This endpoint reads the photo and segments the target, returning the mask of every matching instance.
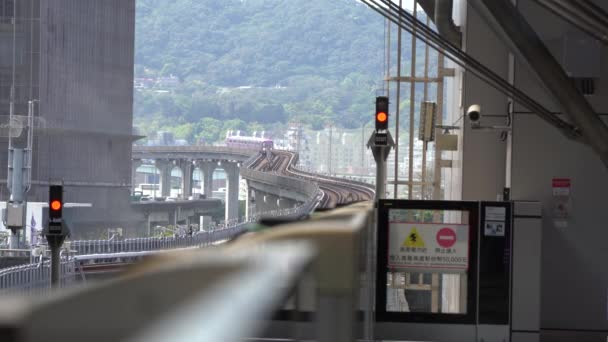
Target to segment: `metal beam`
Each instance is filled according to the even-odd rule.
[[[608,44],[608,13],[598,6],[587,0],[534,0],[539,4],[561,18],[582,30],[593,37],[605,44]]]
[[[459,28],[455,25],[452,17],[453,5],[453,0],[442,0],[438,2],[434,0],[415,0],[423,9],[427,15],[434,23],[440,35],[454,45],[460,48],[462,44],[462,35]]]
[[[584,96],[580,94],[562,68],[530,25],[509,0],[467,0],[475,8],[497,34],[512,50],[520,59],[528,65],[530,70],[559,104],[562,110],[581,131],[584,140],[600,157],[604,164],[608,167],[608,128],[586,100]]]

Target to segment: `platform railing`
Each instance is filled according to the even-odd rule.
[[[21,265],[0,270],[0,294],[18,293],[39,294],[50,291],[50,262],[47,260],[42,260],[36,263]],[[60,282],[59,286],[64,287],[68,286],[73,283],[75,279],[76,269],[75,261],[71,258],[64,257],[61,261],[60,266]]]
[[[315,257],[315,251],[309,244],[293,242],[269,246],[263,250],[252,250],[236,253],[195,251],[147,261],[125,277],[75,290],[67,290],[53,293],[44,299],[12,297],[1,298],[3,304],[0,308],[0,338],[3,342],[48,341],[240,341],[262,333],[261,318],[268,317],[277,309]],[[289,269],[276,268],[277,259],[289,263]]]
[[[27,336],[29,341],[68,340],[104,341],[110,340],[153,341],[226,341],[255,340],[271,338],[341,342],[370,339],[367,331],[362,337],[356,312],[362,308],[366,325],[371,315],[371,299],[363,295],[374,278],[369,266],[369,235],[373,230],[371,205],[363,204],[327,213],[313,219],[279,226],[242,236],[213,250],[206,249],[167,254],[161,253],[133,268],[124,277],[105,283],[52,295],[41,301],[20,301],[13,298],[2,298],[4,305],[0,306],[0,337],[3,329],[12,332],[3,342],[24,341],[21,337]],[[277,318],[277,311],[280,307],[292,310],[287,319]],[[311,314],[302,319],[307,311]]]
[[[66,248],[76,255],[104,254],[113,253],[128,252],[151,251],[169,249],[195,247],[203,247],[227,240],[243,232],[245,228],[245,223],[240,223],[210,231],[200,231],[176,237],[159,237],[133,238],[121,240],[116,239],[108,240],[79,240],[71,241],[66,243]]]
[[[284,308],[284,319],[272,321],[265,335],[255,337],[271,339],[331,341],[353,341],[359,339],[369,339],[373,334],[373,299],[375,276],[373,272],[373,207],[368,201],[321,214],[313,219],[276,226],[271,229],[241,237],[226,247],[234,251],[251,248],[258,249],[270,243],[281,241],[306,241],[311,243],[319,253],[313,264],[311,275],[298,285],[294,295]],[[363,313],[363,321],[355,320],[356,312]],[[302,317],[314,317],[312,322],[302,322]]]

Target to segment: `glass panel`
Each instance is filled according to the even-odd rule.
[[[467,314],[467,274],[469,266],[469,213],[465,211],[390,209],[389,216],[388,271],[386,277],[387,295],[386,310],[390,312],[412,312],[458,314]]]

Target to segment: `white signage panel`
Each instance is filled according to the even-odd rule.
[[[389,268],[411,269],[440,269],[461,272],[468,270],[469,264],[469,226],[457,224],[433,224],[417,223],[389,222],[389,235],[388,264]]]

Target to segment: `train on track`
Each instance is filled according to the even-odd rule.
[[[226,146],[231,147],[249,149],[255,149],[263,151],[269,151],[273,149],[274,145],[273,140],[266,138],[262,138],[246,136],[230,136],[225,139]]]

